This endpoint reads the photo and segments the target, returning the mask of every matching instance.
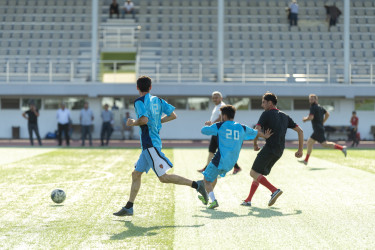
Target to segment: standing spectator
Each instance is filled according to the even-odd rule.
[[[119,6],[117,2],[115,1],[117,0],[113,0],[110,6],[110,18],[112,18],[112,15],[115,14],[117,15],[117,18],[119,18]]]
[[[135,127],[126,125],[128,119],[132,119],[132,117],[131,117],[129,112],[126,112],[126,115],[124,119],[123,118],[123,123],[122,136],[125,141],[125,132],[127,131],[129,134],[128,139],[131,140],[133,139],[134,128]]]
[[[69,128],[71,119],[70,117],[70,113],[69,109],[66,109],[64,102],[63,104],[62,102],[60,110],[59,108],[57,112],[58,130],[58,145],[61,146],[62,144],[62,133],[64,132],[65,137],[66,141],[66,145],[68,146],[70,145]]]
[[[329,26],[328,31],[330,31],[331,26],[335,26],[337,22],[338,18],[342,13],[336,6],[335,4],[331,6],[325,5],[324,6],[326,9],[327,18],[329,21]]]
[[[33,140],[33,131],[34,131],[37,137],[39,145],[41,146],[42,144],[38,128],[37,119],[38,118],[40,114],[39,114],[38,110],[33,102],[30,102],[29,106],[29,110],[25,111],[22,115],[24,118],[28,120],[28,128],[30,143],[32,146],[34,145]]]
[[[84,104],[84,108],[81,110],[80,115],[81,130],[82,138],[82,142],[81,146],[85,146],[85,141],[87,134],[89,137],[89,145],[92,146],[92,138],[91,131],[92,121],[94,120],[94,116],[92,111],[93,110],[89,109],[89,105],[88,102],[85,102]]]
[[[297,26],[298,26],[298,15],[299,7],[296,0],[292,0],[292,1],[289,6],[290,12],[290,27],[294,25]]]
[[[135,19],[135,15],[134,6],[133,2],[130,0],[126,0],[128,1],[125,1],[122,13],[122,18],[125,18],[125,14],[132,14],[133,19]]]
[[[104,104],[104,109],[101,114],[102,122],[103,120],[101,131],[101,146],[108,145],[111,134],[113,131],[112,125],[113,123],[113,115],[111,111],[107,109],[109,108],[108,104]],[[104,138],[106,134],[106,142],[104,145]]]
[[[353,111],[352,114],[351,121],[350,119],[351,126],[351,130],[350,139],[353,140],[351,147],[358,146],[359,142],[358,128],[358,124],[359,120],[356,114],[356,111]]]

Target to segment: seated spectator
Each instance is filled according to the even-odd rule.
[[[130,0],[126,0],[128,1],[125,1],[122,14],[122,18],[125,18],[125,14],[132,14],[133,19],[135,19],[135,15],[134,6],[133,2]]]
[[[110,18],[112,18],[112,15],[115,14],[117,15],[117,18],[119,18],[119,6],[117,2],[115,1],[117,0],[113,0],[110,6]]]

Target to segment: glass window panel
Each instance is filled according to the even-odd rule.
[[[174,106],[177,110],[178,109],[186,110],[187,104],[187,98],[183,97],[168,97],[166,98],[162,98],[165,100],[170,104]]]
[[[292,98],[278,98],[277,103],[277,108],[281,110],[291,110],[292,108]]]
[[[368,111],[374,111],[375,107],[375,99],[369,98],[356,98],[355,101],[355,110]]]
[[[251,109],[254,110],[263,110],[262,106],[261,108],[262,100],[261,98],[260,98],[251,98]]]
[[[310,108],[310,104],[308,99],[307,98],[305,99],[295,99],[293,100],[294,110],[309,110]]]
[[[44,109],[49,110],[56,110],[60,108],[60,103],[61,105],[62,99],[60,98],[55,98],[53,99],[45,99],[44,102]]]
[[[224,102],[227,104],[233,105],[238,110],[249,110],[250,98],[236,97],[227,97]]]
[[[335,107],[335,103],[333,99],[323,98],[319,98],[318,101],[319,104],[323,107],[329,112],[330,112],[334,111]]]
[[[29,106],[32,102],[33,103],[39,111],[41,108],[41,103],[42,103],[41,99],[27,98],[22,98],[22,104],[21,108],[24,112],[25,111],[29,110]]]
[[[125,97],[124,100],[124,107],[125,109],[134,110],[134,102],[139,96],[138,97],[134,96],[130,97]]]
[[[209,106],[209,102],[210,100],[209,98],[201,97],[190,97],[192,98],[187,98],[188,105],[188,109],[191,110],[207,110]]]
[[[1,109],[19,109],[20,107],[20,99],[18,98],[1,98]]]

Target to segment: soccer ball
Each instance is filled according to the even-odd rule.
[[[51,200],[52,198],[53,202],[58,203],[58,204],[63,202],[65,200],[66,196],[65,192],[63,190],[59,189],[54,189],[56,190],[53,190],[51,194]]]

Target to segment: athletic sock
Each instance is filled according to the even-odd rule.
[[[198,187],[198,185],[196,181],[193,181],[192,184],[192,188],[197,189]]]
[[[214,194],[214,192],[212,191],[208,194],[209,196],[212,201],[212,202],[216,200]]]
[[[343,150],[343,146],[336,144],[335,144],[334,148],[336,149]]]
[[[308,161],[310,154],[306,154],[305,160],[303,161],[307,162],[308,162]]]
[[[133,207],[133,203],[128,201],[125,207],[127,209],[132,208]]]
[[[252,198],[256,191],[259,185],[259,182],[253,181],[251,187],[250,192],[248,196],[245,201],[248,202],[250,201],[251,203]]]
[[[259,178],[258,176],[257,181],[261,184],[266,187],[273,193],[278,189],[272,185],[263,175],[259,175]]]

